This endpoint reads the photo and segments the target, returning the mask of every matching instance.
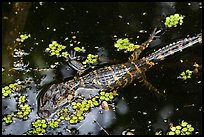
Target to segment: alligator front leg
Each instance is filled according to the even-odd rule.
[[[71,50],[69,54],[68,53],[68,57],[67,60],[66,60],[68,64],[73,70],[77,71],[76,76],[75,74],[75,78],[77,78],[81,75],[86,71],[91,68],[89,67],[85,68],[83,64],[82,64],[79,56],[76,56],[76,51]]]
[[[67,61],[70,67],[75,70],[79,72],[82,72],[86,69],[82,66],[84,65],[79,61],[78,62],[79,58],[80,57],[76,56],[76,51],[71,50],[69,54],[68,55],[68,60]]]
[[[158,29],[156,28],[155,28],[149,37],[148,40],[141,44],[139,48],[134,51],[128,59],[131,61],[137,60],[140,54],[143,50],[147,48],[154,38],[160,31],[161,30],[155,31]]]

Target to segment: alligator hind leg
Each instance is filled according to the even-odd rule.
[[[166,96],[162,93],[148,81],[147,80],[145,74],[142,74],[141,78],[140,76],[139,79],[140,84],[141,83],[151,91],[158,96],[161,96],[165,98]]]
[[[141,44],[139,48],[134,51],[128,59],[131,61],[137,60],[141,52],[149,46],[149,45],[157,34],[160,33],[161,30],[155,31],[158,29],[156,28],[155,28],[149,37],[148,40]]]

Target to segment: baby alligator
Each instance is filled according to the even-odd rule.
[[[140,45],[140,48],[134,51],[128,59],[129,60],[125,63],[107,66],[94,70],[86,74],[84,74],[68,81],[57,84],[53,84],[39,99],[39,111],[40,116],[44,117],[48,117],[58,109],[72,101],[75,95],[78,88],[85,88],[103,90],[109,91],[116,90],[121,87],[124,87],[129,84],[134,80],[137,79],[149,88],[149,90],[153,91],[157,94],[162,95],[153,85],[146,80],[144,72],[168,56],[171,55],[188,47],[190,47],[198,43],[202,43],[202,33],[199,34],[193,37],[183,39],[176,42],[170,44],[156,51],[149,55],[138,60],[140,53],[145,49],[146,49],[157,33],[155,28],[150,36],[147,41]]]

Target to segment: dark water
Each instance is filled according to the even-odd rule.
[[[155,26],[159,24],[165,17],[175,13],[185,15],[184,24],[176,28],[169,28],[160,38],[153,41],[149,48],[142,53],[143,56],[148,53],[158,46],[162,46],[171,42],[187,36],[196,34],[201,32],[202,25],[202,5],[199,3],[177,3],[173,2],[163,3],[127,3],[119,2],[117,3],[32,3],[22,32],[29,33],[32,35],[31,40],[26,42],[22,47],[25,51],[31,54],[24,58],[24,62],[29,63],[29,67],[34,68],[47,68],[56,61],[62,62],[57,72],[55,71],[31,72],[27,73],[20,71],[8,72],[13,61],[9,56],[6,44],[2,45],[2,66],[5,70],[2,74],[2,85],[4,86],[15,82],[16,79],[25,80],[26,77],[31,77],[34,81],[30,89],[26,89],[22,94],[28,95],[29,104],[33,104],[34,111],[31,114],[29,120],[23,122],[17,118],[11,125],[2,124],[2,134],[21,134],[30,129],[32,121],[39,117],[36,114],[36,102],[35,97],[38,91],[36,84],[44,85],[55,80],[60,81],[65,77],[69,76],[68,72],[61,73],[63,68],[67,64],[61,60],[48,56],[44,51],[53,40],[60,42],[65,45],[69,43],[63,39],[70,38],[75,34],[81,43],[80,46],[84,46],[87,53],[97,54],[101,54],[102,51],[95,48],[104,49],[103,53],[105,53],[108,59],[103,62],[125,62],[129,54],[121,52],[117,52],[113,45],[114,43],[113,36],[116,35],[120,38],[126,37],[131,38],[135,42],[141,43],[145,41]],[[109,112],[105,112],[100,116],[97,108],[90,112],[96,118],[103,128],[110,134],[119,134],[126,129],[135,129],[136,134],[154,134],[157,129],[167,130],[168,123],[164,123],[162,119],[168,119],[169,122],[177,123],[182,120],[192,124],[198,134],[202,134],[202,82],[200,83],[202,75],[200,71],[197,75],[193,75],[192,78],[185,81],[177,78],[181,72],[187,69],[193,70],[193,63],[202,64],[202,46],[198,45],[168,58],[146,72],[147,79],[156,87],[161,91],[165,90],[167,100],[158,98],[144,87],[135,82],[126,88],[119,90],[119,96],[116,102],[116,111]],[[2,115],[9,114],[16,110],[14,95],[9,98],[2,99]],[[90,122],[80,130],[80,134],[106,134],[99,126]],[[2,3],[3,16],[9,16],[13,3]],[[3,29],[2,34],[3,42],[5,42],[4,37],[9,28],[7,20],[3,20]],[[62,128],[50,131],[50,134],[56,134],[59,132],[65,133]],[[144,30],[148,33],[140,33],[139,30]],[[84,123],[93,119],[86,118]],[[179,62],[183,59],[183,63]]]

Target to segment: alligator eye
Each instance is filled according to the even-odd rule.
[[[42,118],[46,118],[50,116],[50,112],[47,110],[42,110],[38,112],[38,115]]]

